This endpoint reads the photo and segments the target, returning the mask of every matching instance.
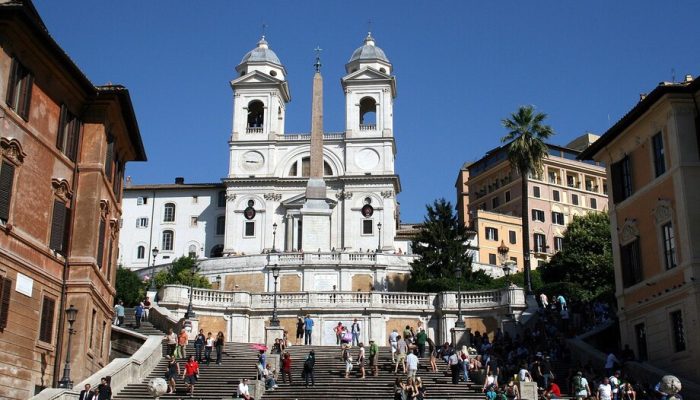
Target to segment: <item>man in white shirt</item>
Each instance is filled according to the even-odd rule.
[[[621,382],[619,378],[619,377],[621,373],[618,369],[618,371],[615,371],[613,375],[609,378],[610,384],[612,391],[612,396],[613,400],[619,400],[619,395]]]
[[[611,400],[612,398],[612,389],[608,378],[604,378],[602,383],[599,386],[596,395],[596,399],[599,400]]]
[[[392,363],[396,363],[395,354],[397,350],[397,346],[398,336],[399,336],[398,332],[395,328],[389,336],[389,343],[391,347],[392,357]]]
[[[418,368],[419,360],[416,354],[415,355],[415,351],[411,351],[408,355],[406,359],[406,363],[408,368],[407,378],[413,377],[414,379],[416,376],[417,370]]]
[[[250,395],[248,385],[248,380],[249,379],[245,378],[239,383],[238,387],[237,392],[239,398],[242,398],[246,400],[253,400],[253,397]]]

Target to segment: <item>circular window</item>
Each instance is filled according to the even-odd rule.
[[[277,72],[273,70],[271,70],[269,74],[274,77],[275,76],[277,76]]]
[[[247,203],[248,207],[253,207],[254,205],[254,200],[251,199],[250,201],[249,199]]]
[[[379,70],[381,71],[379,72],[386,73],[386,69],[384,68],[380,68]]]
[[[372,216],[374,211],[372,206],[370,204],[366,204],[362,207],[361,211],[362,215],[366,218],[368,218]]]
[[[364,200],[364,204],[370,204],[372,203],[372,199],[370,197],[366,197]]]
[[[256,212],[254,208],[249,206],[244,211],[244,215],[247,220],[251,220],[256,217]]]

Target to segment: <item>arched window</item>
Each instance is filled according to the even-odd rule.
[[[259,128],[263,127],[264,119],[264,105],[261,101],[257,100],[252,100],[248,105],[248,128]]]
[[[370,97],[366,97],[360,100],[360,126],[369,129],[376,129],[376,101]]]
[[[225,216],[219,216],[218,218],[217,216],[216,230],[216,234],[219,235],[224,235],[225,231]]]
[[[174,232],[171,230],[164,230],[162,236],[162,250],[165,251],[172,251],[173,249],[174,236]]]
[[[310,157],[305,157],[298,161],[292,164],[288,173],[288,176],[295,177],[299,176],[304,177],[310,177]],[[330,165],[324,160],[324,176],[333,176],[333,171]],[[299,169],[299,164],[301,164],[301,175],[299,175],[300,167]]]
[[[193,244],[191,244],[188,249],[188,254],[190,258],[195,258],[197,255],[197,246]]]
[[[175,211],[176,207],[174,203],[166,203],[164,206],[163,222],[174,222],[175,220]]]
[[[142,245],[137,247],[137,259],[144,259],[145,257],[145,246]]]
[[[211,258],[222,257],[223,255],[223,245],[220,244],[213,247],[210,252],[210,256]]]

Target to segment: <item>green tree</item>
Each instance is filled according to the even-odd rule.
[[[456,271],[460,271],[465,290],[470,286],[465,283],[471,282],[471,286],[477,283],[487,282],[491,279],[482,272],[474,273],[471,268],[471,258],[468,253],[468,241],[466,227],[460,223],[451,203],[442,198],[434,201],[433,205],[426,205],[427,214],[422,227],[412,242],[413,253],[421,257],[412,263],[412,274],[408,284],[409,290],[418,291],[435,291],[457,289]]]
[[[553,294],[561,293],[584,301],[604,297],[609,299],[613,297],[614,289],[614,279],[610,223],[608,213],[592,212],[582,216],[574,216],[573,220],[568,225],[563,238],[563,249],[552,257],[548,263],[539,268],[542,279],[545,284],[544,290]]]
[[[116,286],[116,298],[122,300],[127,307],[137,305],[144,297],[145,299],[146,285],[140,278],[136,272],[119,266],[117,270],[115,286]]]
[[[211,285],[207,278],[198,273],[196,269],[193,274],[193,268],[196,262],[194,258],[188,256],[184,257],[184,256],[174,260],[167,269],[159,271],[155,276],[156,287],[160,288],[166,285],[173,284],[179,284],[199,288],[211,288]]]
[[[541,113],[536,113],[533,106],[521,106],[516,113],[512,113],[509,118],[502,119],[502,124],[509,132],[500,140],[504,143],[508,143],[508,158],[513,170],[521,176],[521,205],[522,231],[522,239],[524,259],[524,266],[525,288],[528,294],[532,293],[530,256],[528,182],[528,174],[541,175],[543,159],[548,156],[548,148],[546,142],[554,133],[553,129],[548,125],[543,124],[548,115]]]

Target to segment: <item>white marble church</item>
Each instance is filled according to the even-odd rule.
[[[263,37],[235,68],[239,76],[231,81],[233,92],[233,125],[229,142],[230,160],[227,175],[217,184],[185,184],[128,185],[125,189],[123,230],[120,236],[121,264],[138,270],[143,277],[152,273],[150,266],[166,264],[182,255],[193,254],[201,258],[200,272],[210,278],[216,290],[197,290],[192,302],[201,326],[226,332],[229,340],[260,341],[271,314],[273,290],[278,289],[281,325],[292,332],[297,315],[310,313],[319,327],[315,343],[334,343],[334,336],[324,337],[336,323],[355,317],[365,324],[368,335],[382,341],[392,329],[421,323],[433,337],[445,338],[456,319],[456,294],[405,293],[413,259],[405,236],[396,234],[399,227],[397,195],[402,189],[394,167],[396,151],[393,127],[393,102],[396,96],[396,83],[389,60],[369,33],[362,46],[351,53],[341,85],[346,97],[345,132],[323,132],[323,86],[319,60],[313,82],[312,133],[285,133],[286,105],[291,99],[286,69]],[[493,308],[503,308],[503,315],[511,315],[509,291],[491,291],[462,300],[476,306],[470,313],[465,311],[466,319],[472,318],[476,329],[486,330],[485,314],[494,316],[490,329],[500,325]],[[159,293],[160,304],[181,315],[187,307],[189,289],[182,287],[167,287]],[[156,247],[159,251],[153,261],[151,250]]]

